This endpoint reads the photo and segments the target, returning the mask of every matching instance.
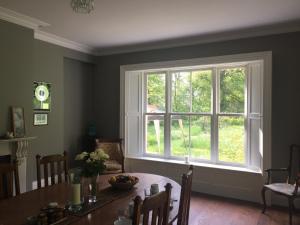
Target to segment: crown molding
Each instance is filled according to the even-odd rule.
[[[276,24],[257,27],[253,27],[222,32],[207,34],[196,36],[165,40],[160,41],[137,44],[107,48],[98,48],[96,52],[97,57],[98,56],[112,55],[116,54],[131,53],[143,51],[163,49],[177,47],[181,47],[209,43],[234,40],[254,37],[258,37],[270,35],[280,34],[292,32],[296,32],[300,31],[300,21],[291,21],[284,23]]]
[[[175,47],[180,47],[208,43],[233,40],[245,38],[256,37],[276,34],[300,31],[300,21],[292,21],[284,23],[249,28],[201,35],[197,36],[178,38],[145,43],[136,44],[101,48],[93,48],[90,46],[69,40],[65,38],[39,30],[42,28],[50,26],[50,24],[37,19],[0,6],[0,19],[29,28],[34,30],[34,38],[43,41],[81,52],[98,56],[137,52],[151,50],[163,49]]]
[[[60,46],[78,51],[85,53],[92,54],[94,54],[94,49],[86,45],[79,43],[60,37],[56,35],[45,32],[40,30],[41,28],[48,27],[51,25],[47,23],[37,19],[17,12],[0,6],[0,19],[34,30],[34,38],[40,40]]]
[[[91,54],[93,54],[94,56],[95,52],[94,49],[89,46],[76,42],[63,38],[59,36],[55,35],[39,30],[35,30],[34,34],[34,38],[38,40],[44,41],[52,44],[67,48],[79,51],[80,52]]]
[[[16,24],[21,26],[29,28],[35,30],[44,27],[50,26],[51,25],[47,23],[42,21],[25,15],[0,6],[0,19]]]

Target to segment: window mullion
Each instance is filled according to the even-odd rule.
[[[171,110],[171,97],[172,79],[170,71],[167,71],[166,74],[166,91],[165,89],[166,103],[165,107],[166,109],[165,118],[164,137],[165,135],[164,144],[165,148],[164,157],[166,158],[170,158],[171,154],[171,142],[170,144],[171,137],[171,133],[170,129],[171,123],[171,118],[170,114]]]
[[[189,120],[189,137],[188,141],[189,139],[188,148],[188,154],[187,154],[190,159],[191,155],[191,117],[190,115],[188,116]],[[189,92],[190,90],[190,114],[193,111],[192,106],[192,93],[193,95],[192,90],[192,71],[190,71],[190,85],[189,90],[190,88]]]
[[[251,88],[250,75],[250,69],[248,64],[245,68],[246,77],[245,82],[245,108],[244,110],[245,114],[244,118],[245,136],[245,158],[246,156],[245,160],[246,166],[249,167],[251,163],[251,156],[250,135],[250,122],[249,118],[250,108],[250,101],[251,91],[250,93]]]
[[[218,92],[219,82],[218,75],[218,71],[215,67],[212,71],[213,74],[212,79],[213,82],[212,87],[213,94],[212,97],[212,112],[211,131],[211,160],[214,164],[215,163],[217,162],[218,154],[218,114],[217,116],[218,108],[218,103],[219,99],[218,95],[219,91]]]
[[[146,154],[147,144],[147,130],[146,119],[145,112],[147,112],[147,106],[148,102],[147,93],[148,89],[147,84],[147,74],[143,72],[142,75],[142,94],[141,99],[143,99],[141,106],[142,106],[142,112],[143,116],[142,120],[143,128],[142,127],[143,135],[143,139],[141,140],[142,144],[141,144],[143,149],[142,150],[142,155],[144,155]]]

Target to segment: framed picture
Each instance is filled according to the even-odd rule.
[[[12,107],[12,121],[14,137],[24,137],[25,135],[25,126],[24,113],[24,109],[21,107]]]
[[[36,126],[47,125],[48,123],[48,114],[44,113],[34,113],[34,125]]]
[[[33,110],[38,111],[45,111],[49,112],[51,108],[51,85],[50,83],[42,82],[36,82],[36,80],[33,84]]]

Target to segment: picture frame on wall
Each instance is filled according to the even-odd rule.
[[[38,126],[48,125],[48,114],[46,113],[34,113],[33,125]]]
[[[24,108],[22,107],[12,107],[11,111],[12,115],[12,124],[14,137],[17,138],[24,137],[26,132],[25,131],[25,125]]]

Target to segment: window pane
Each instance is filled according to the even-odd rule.
[[[149,115],[145,117],[146,129],[146,153],[163,155],[164,153],[164,116],[160,115]]]
[[[147,74],[147,112],[164,112],[165,110],[165,74]]]
[[[220,75],[220,112],[231,113],[243,113],[244,111],[245,95],[244,96],[245,74],[245,69],[243,68],[230,68],[232,69],[227,69],[221,70]]]
[[[245,153],[244,148],[245,150],[244,141],[244,118],[241,116],[220,116],[219,119],[219,159],[220,161],[236,163],[245,163]]]
[[[192,112],[211,112],[211,102],[212,82],[212,72],[211,70],[207,70],[205,71],[193,71],[192,74]]]
[[[171,155],[174,156],[184,156],[189,154],[189,118],[188,116],[174,115],[171,118]]]
[[[175,112],[190,112],[190,87],[191,89],[190,82],[190,72],[174,72],[176,73],[172,73],[172,111]]]
[[[191,156],[192,158],[205,159],[209,160],[210,159],[211,139],[211,117],[209,116],[191,116],[190,119],[190,148]]]

